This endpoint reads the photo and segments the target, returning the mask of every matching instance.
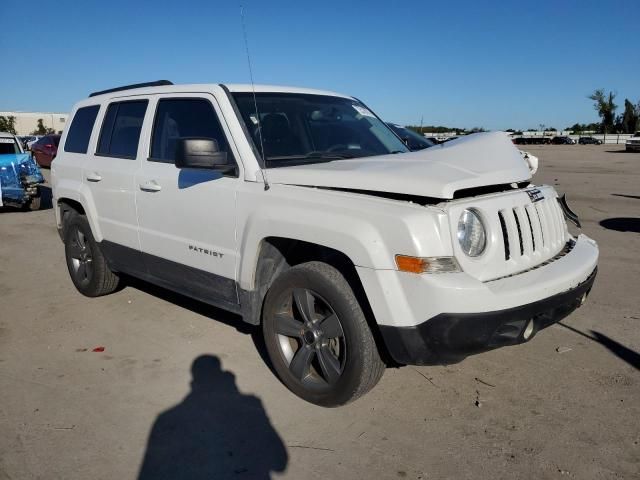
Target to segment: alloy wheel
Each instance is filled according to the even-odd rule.
[[[274,317],[274,328],[278,347],[292,375],[306,387],[315,390],[325,390],[335,385],[340,378],[344,370],[347,353],[344,330],[339,318],[327,301],[314,291],[304,288],[295,288],[288,291],[278,312]]]
[[[71,237],[70,248],[70,257],[74,275],[77,281],[84,285],[88,284],[91,280],[93,276],[93,257],[85,235],[80,229],[75,228]]]

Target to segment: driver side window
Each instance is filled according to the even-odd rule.
[[[217,141],[221,152],[227,152],[229,157],[233,158],[220,123],[211,103],[205,99],[189,98],[176,98],[159,100],[154,121],[150,156],[149,161],[168,163],[174,163],[178,141],[182,138],[192,137],[213,139]]]

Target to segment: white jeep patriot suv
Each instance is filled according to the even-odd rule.
[[[569,314],[587,298],[596,274],[598,247],[585,235],[571,236],[564,218],[580,222],[551,186],[532,186],[528,165],[503,132],[476,134],[411,154],[397,135],[357,98],[330,92],[286,87],[211,84],[181,85],[160,81],[97,92],[75,105],[52,171],[55,213],[71,278],[80,293],[92,297],[114,292],[125,273],[239,314],[248,323],[261,325],[270,359],[282,382],[296,395],[321,406],[339,406],[360,397],[377,383],[387,365],[453,363],[478,352],[529,341],[537,332]]]

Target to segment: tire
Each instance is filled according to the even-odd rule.
[[[31,198],[28,204],[28,206],[29,210],[34,211],[40,210],[41,206],[42,197],[40,192],[38,192],[38,195]]]
[[[116,290],[119,284],[119,278],[109,269],[105,259],[96,243],[87,220],[85,216],[73,211],[68,213],[64,223],[64,238],[66,262],[71,279],[78,291],[87,297],[97,297],[111,293]]]
[[[381,359],[373,336],[361,307],[349,284],[336,268],[321,262],[308,262],[291,268],[276,278],[266,295],[262,319],[263,331],[266,348],[273,367],[283,384],[299,397],[314,404],[326,407],[336,407],[352,402],[372,389],[384,374],[385,365]]]

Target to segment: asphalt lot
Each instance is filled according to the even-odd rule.
[[[36,212],[1,211],[0,216],[0,479],[97,479],[164,478],[156,473],[168,468],[167,478],[270,478],[309,479],[481,479],[518,478],[625,479],[640,478],[640,193],[640,154],[624,153],[620,146],[574,146],[525,146],[542,160],[536,182],[554,184],[583,219],[583,231],[597,240],[602,251],[598,278],[587,304],[561,323],[540,333],[532,342],[475,356],[453,366],[388,369],[378,387],[357,402],[339,409],[324,409],[303,402],[283,387],[267,367],[254,343],[255,335],[232,315],[141,283],[109,296],[91,300],[77,293],[69,279],[51,208]]]

